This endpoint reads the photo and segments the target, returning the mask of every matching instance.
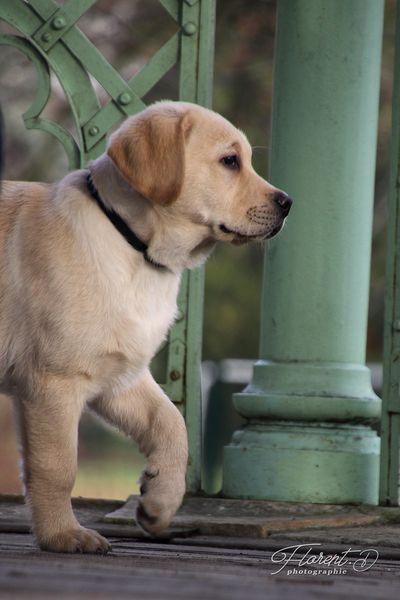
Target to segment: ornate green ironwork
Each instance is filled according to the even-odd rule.
[[[38,89],[32,105],[23,116],[27,128],[40,129],[53,135],[63,146],[68,156],[70,169],[81,168],[104,152],[107,132],[127,116],[134,114],[145,107],[142,97],[178,62],[180,71],[179,99],[211,106],[213,53],[215,21],[215,0],[159,0],[172,19],[177,22],[179,29],[134,77],[126,82],[76,25],[78,21],[97,0],[69,0],[61,6],[52,0],[0,0],[0,17],[23,35],[0,35],[0,44],[12,45],[26,55],[36,68],[38,77]],[[190,455],[188,473],[188,489],[193,493],[200,489],[201,437],[200,364],[204,274],[202,269],[184,274],[178,301],[180,315],[169,336],[166,376],[162,385],[171,399],[178,404],[185,416],[188,430]],[[50,96],[50,71],[57,76],[71,108],[76,130],[76,137],[56,123],[40,117]],[[95,79],[111,98],[105,106],[101,106],[91,79]]]

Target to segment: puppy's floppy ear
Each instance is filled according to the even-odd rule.
[[[174,202],[179,195],[182,187],[185,165],[185,140],[191,128],[187,113],[178,112],[174,109],[161,107],[146,110],[135,117],[131,118],[111,136],[107,149],[107,153],[129,184],[142,195],[153,202],[165,205]]]

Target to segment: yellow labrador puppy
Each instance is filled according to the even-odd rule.
[[[251,166],[251,149],[245,135],[216,113],[189,103],[159,102],[129,119],[111,136],[106,152],[86,169],[73,172],[56,184],[3,182],[0,206],[0,378],[2,390],[15,397],[24,457],[24,479],[36,537],[41,548],[54,551],[107,552],[109,544],[99,533],[81,527],[72,511],[70,497],[76,474],[78,422],[86,405],[136,441],[149,462],[142,476],[141,499],[137,511],[137,521],[145,531],[155,535],[169,524],[184,497],[187,456],[187,436],[183,417],[153,379],[147,367],[176,317],[176,301],[182,270],[202,264],[218,240],[236,243],[272,238],[281,228],[292,204],[290,198],[257,175]]]

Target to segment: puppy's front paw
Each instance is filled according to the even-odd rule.
[[[178,472],[167,468],[166,469],[148,468],[143,473],[140,481],[141,485],[140,487],[141,499],[139,500],[136,512],[136,519],[137,523],[143,530],[151,535],[156,536],[169,526],[172,519],[182,502],[185,490],[185,473]]]
[[[76,553],[92,553],[105,554],[112,548],[107,540],[97,532],[86,528],[81,527],[70,529],[56,534],[49,537],[43,537],[38,540],[39,545],[42,550],[57,552]]]

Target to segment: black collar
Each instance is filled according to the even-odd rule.
[[[143,256],[146,262],[153,267],[160,270],[168,270],[166,266],[155,261],[147,254],[148,245],[138,238],[134,232],[129,227],[125,221],[112,209],[105,206],[94,183],[90,171],[86,178],[87,186],[91,196],[95,199],[99,207],[119,232],[134,249],[143,254]]]

